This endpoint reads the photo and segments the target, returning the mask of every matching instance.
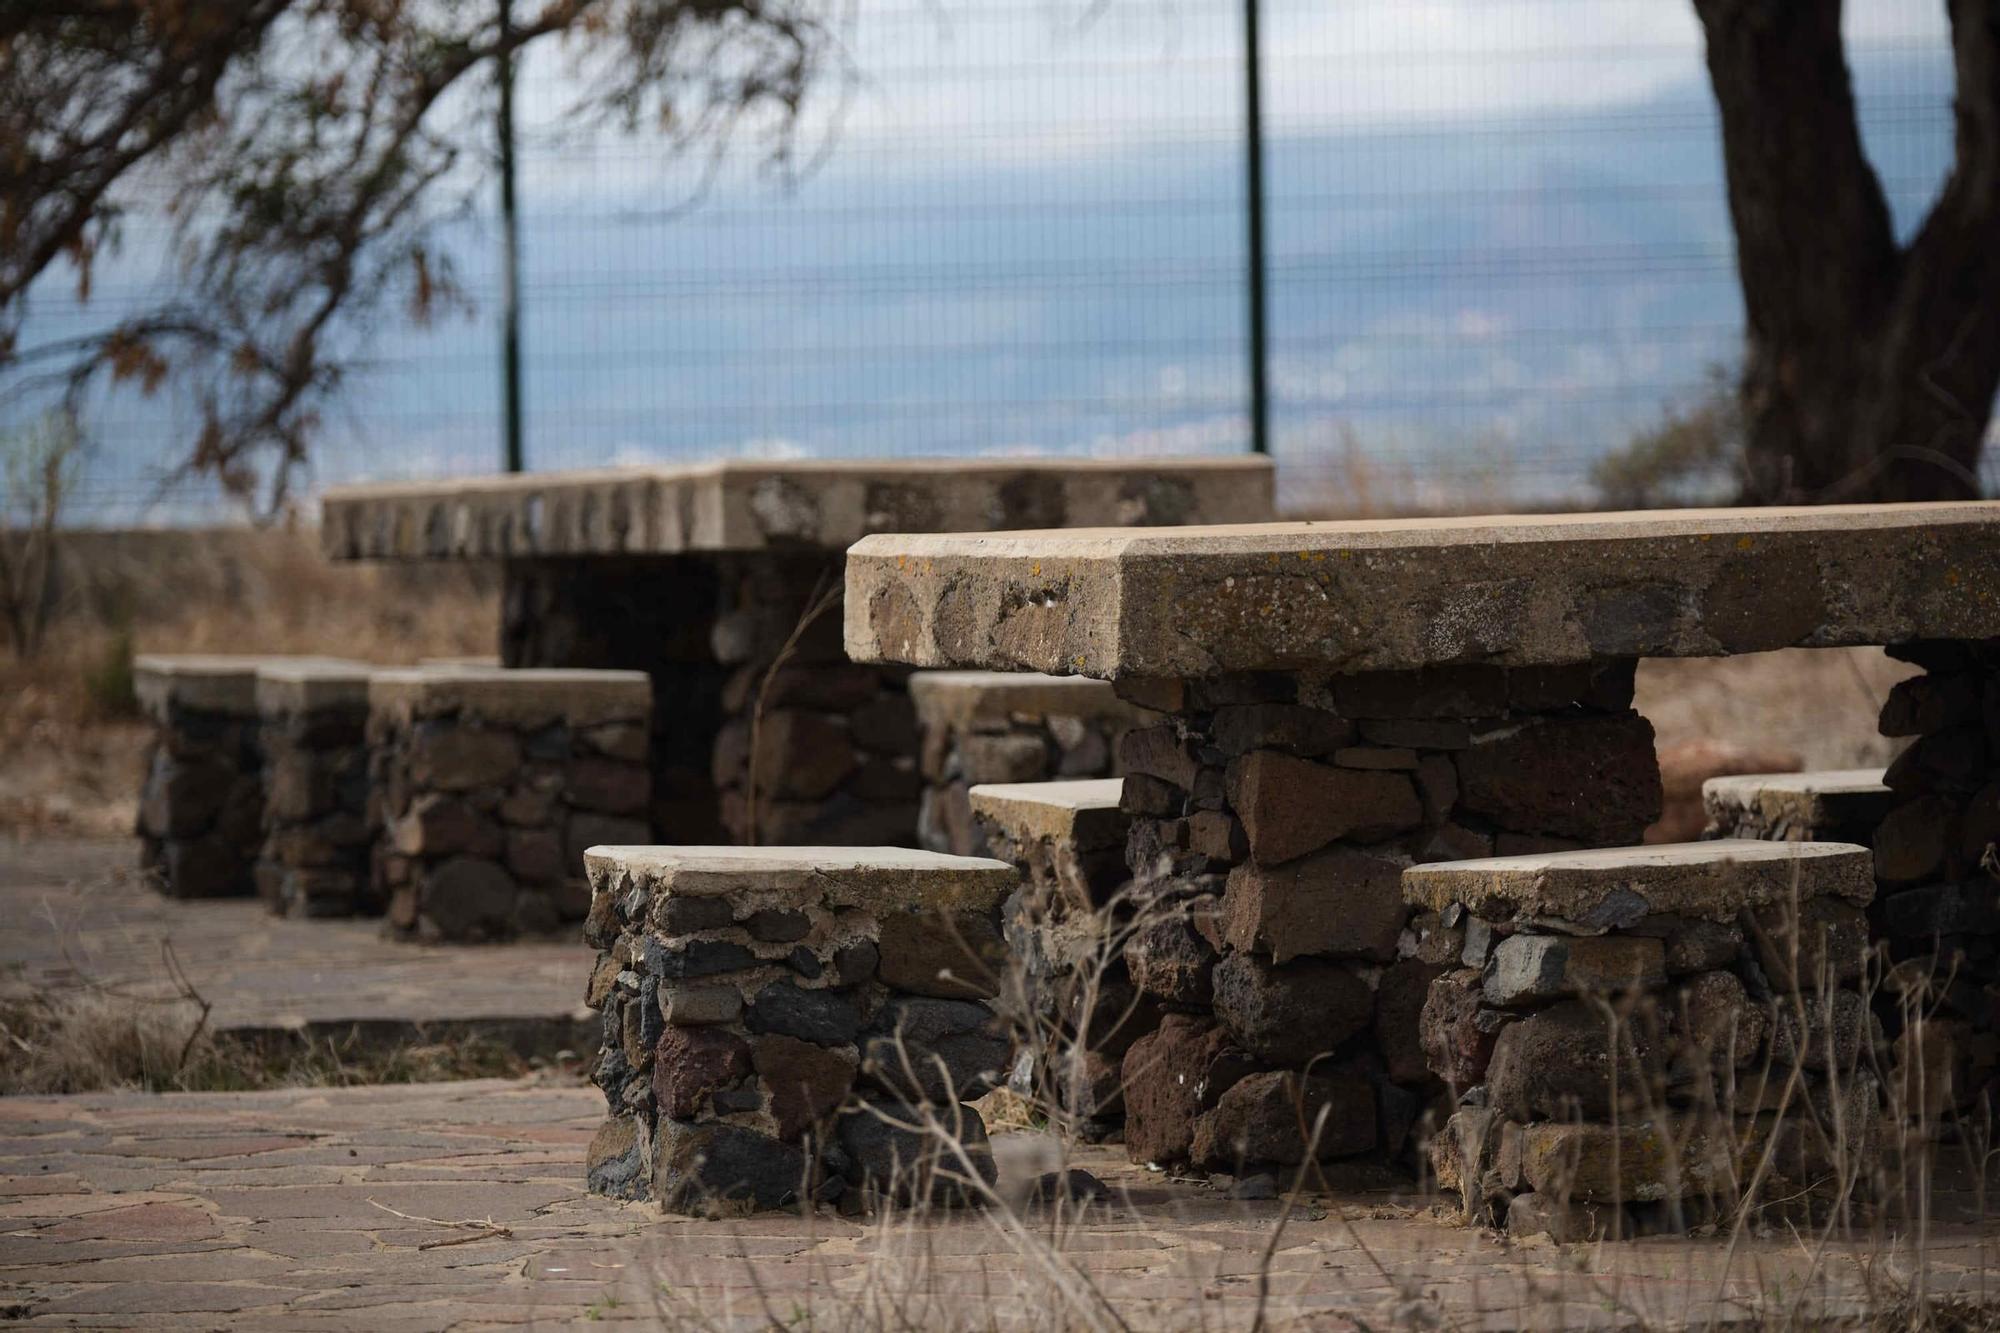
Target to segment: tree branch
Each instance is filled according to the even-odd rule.
[[[1824,305],[1836,303],[1843,312],[1880,310],[1893,285],[1896,251],[1888,203],[1863,150],[1840,33],[1840,0],[1695,0],[1707,41],[1707,61],[1721,116],[1725,170],[1751,332],[1782,338],[1811,325]]]

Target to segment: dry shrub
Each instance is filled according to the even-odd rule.
[[[422,657],[491,654],[498,641],[498,572],[485,565],[433,564],[333,565],[320,555],[310,530],[223,529],[206,531],[77,531],[59,537],[54,617],[37,658],[0,657],[0,830],[113,836],[130,829],[144,734],[131,695],[131,660],[135,653],[263,652],[332,655],[399,665]]]

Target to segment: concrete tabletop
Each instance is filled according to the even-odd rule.
[[[1924,638],[1975,639],[2000,635],[2000,502],[1969,502],[1375,521],[1293,522],[1148,530],[871,535],[849,552],[845,608],[847,653],[857,661],[1121,677],[1192,678],[1260,670],[1407,671],[1459,663],[1525,668],[1623,656],[1717,656],[1797,646],[1879,645]]]
[[[512,475],[334,488],[323,498],[322,545],[329,559],[409,559],[645,555],[797,548],[839,551],[870,532],[951,531],[1263,521],[1273,515],[1273,473],[1268,458],[1212,456],[1163,459],[1063,458],[723,461],[692,465]]]

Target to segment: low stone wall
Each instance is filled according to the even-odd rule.
[[[1634,663],[1621,660],[1554,669],[1457,668],[1344,676],[1259,674],[1190,681],[1120,680],[1123,697],[1176,717],[1123,738],[1124,808],[1133,816],[1126,856],[1151,924],[1125,952],[1133,983],[1166,1011],[1160,1027],[1130,1048],[1123,1061],[1127,1149],[1135,1160],[1191,1164],[1216,1172],[1293,1171],[1306,1156],[1297,1107],[1330,1108],[1314,1157],[1400,1163],[1413,1171],[1420,1119],[1442,1092],[1417,1043],[1417,1016],[1431,983],[1451,962],[1426,948],[1401,895],[1400,875],[1411,863],[1635,841],[1661,808],[1651,726],[1630,710]]]
[[[262,666],[257,673],[256,694],[263,759],[263,838],[254,873],[257,890],[274,912],[289,916],[316,917],[380,913],[384,904],[373,883],[370,869],[374,832],[369,819],[369,763],[366,743],[370,668],[358,665],[287,663]]]
[[[961,856],[986,854],[967,794],[974,785],[1035,783],[1052,780],[1115,777],[1118,741],[1132,727],[1157,718],[1118,697],[1111,683],[1083,677],[984,671],[923,671],[910,676],[908,687],[921,735],[921,767],[924,785],[918,831],[921,846]]]
[[[1004,964],[998,914],[1017,877],[1004,863],[894,848],[596,847],[587,856],[592,898],[585,938],[600,951],[587,998],[603,1019],[603,1042],[593,1074],[611,1113],[588,1150],[590,1190],[625,1199],[654,1199],[669,1211],[696,1214],[794,1206],[804,1197],[862,1207],[873,1193],[956,1202],[995,1177],[983,1121],[966,1103],[991,1088],[1008,1066],[1011,1048],[991,1005]],[[941,1129],[961,1148],[938,1161]]]
[[[1859,988],[1869,950],[1863,907],[1874,893],[1867,849],[1845,844],[1718,841],[1426,865],[1405,872],[1402,883],[1426,924],[1421,951],[1451,963],[1432,983],[1421,1014],[1421,1042],[1432,1071],[1456,1093],[1459,1106],[1430,1149],[1439,1185],[1461,1196],[1468,1217],[1564,1241],[1682,1229],[1729,1215],[1739,1204],[1768,1147],[1772,1154],[1755,1203],[1784,1211],[1798,1204],[1863,1201],[1875,1195],[1882,1089],[1873,1072],[1879,1037]]]
[[[1018,869],[1023,881],[1002,907],[1009,962],[1000,1005],[1018,1052],[1008,1086],[1033,1104],[1066,1136],[1097,1143],[1123,1131],[1122,1059],[1136,1041],[1157,1027],[1162,1013],[1157,1000],[1137,992],[1122,953],[1146,923],[1128,892],[1123,852],[1130,819],[1120,808],[1122,781],[1116,778],[975,786],[968,799],[984,845]]]
[[[153,728],[137,819],[142,866],[154,875],[162,893],[185,898],[247,895],[255,891],[254,867],[263,844],[263,758],[256,694],[256,673],[261,665],[326,659],[238,656],[140,655],[134,662],[134,690]]]
[[[461,669],[377,672],[370,681],[368,725],[375,845],[372,892],[386,903],[392,928],[425,939],[476,941],[551,930],[584,917],[590,905],[582,852],[596,843],[638,843],[650,839],[648,749],[652,687],[641,672]]]

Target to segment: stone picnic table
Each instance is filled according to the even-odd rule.
[[[693,844],[734,840],[851,845],[914,842],[922,777],[917,768],[917,728],[900,669],[856,665],[842,654],[837,615],[801,620],[823,592],[837,610],[844,550],[868,533],[1258,521],[1272,516],[1272,470],[1263,458],[1212,457],[1144,460],[1035,458],[894,460],[742,461],[346,487],[327,492],[322,523],[323,550],[334,560],[496,560],[505,572],[501,659],[509,667],[623,668],[647,671],[656,687],[653,828],[665,841]]]
[[[848,552],[844,642],[855,662],[1082,675],[1112,680],[1122,697],[1166,716],[1121,742],[1127,861],[1142,899],[1164,907],[1123,952],[1132,983],[1169,1012],[1124,1058],[1126,1141],[1134,1159],[1228,1170],[1228,1149],[1288,1105],[1331,1107],[1321,1157],[1401,1156],[1455,1061],[1477,1083],[1502,1014],[1471,1000],[1427,1005],[1434,981],[1484,963],[1493,933],[1476,917],[1432,911],[1408,894],[1411,866],[1632,845],[1659,813],[1662,791],[1651,726],[1632,709],[1634,672],[1641,657],[1717,656],[1798,647],[1881,645],[1928,673],[1900,686],[1883,728],[1916,739],[1884,779],[1898,805],[1880,836],[1904,839],[1897,862],[1922,869],[1898,891],[1949,934],[1994,896],[1962,834],[2000,806],[2000,503],[1977,503],[1196,526],[1165,530],[871,535]],[[1214,1101],[1246,1054],[1263,1073]]]

